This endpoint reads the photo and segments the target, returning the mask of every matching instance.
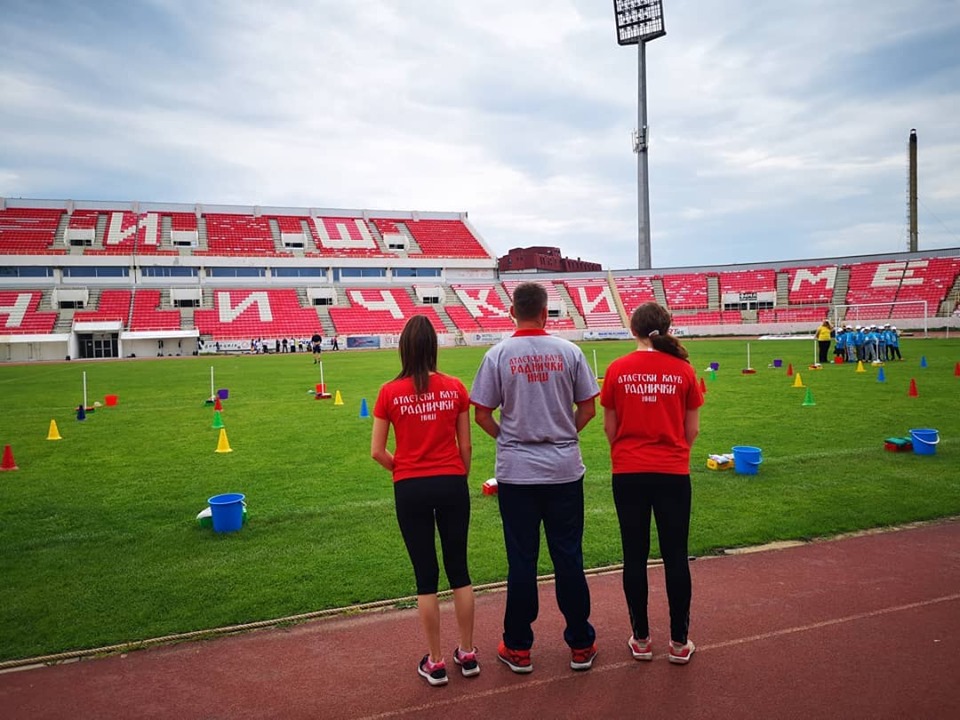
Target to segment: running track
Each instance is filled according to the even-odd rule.
[[[0,674],[0,717],[7,719],[81,718],[423,718],[672,718],[678,720],[714,718],[908,718],[917,719],[960,718],[960,521],[953,520],[926,526],[765,551],[696,560],[693,564],[694,600],[691,633],[699,648],[689,666],[673,666],[664,658],[667,622],[661,567],[651,567],[651,625],[657,655],[653,662],[634,662],[625,646],[629,631],[617,572],[590,577],[599,653],[592,672],[572,673],[550,582],[542,585],[533,674],[518,677],[494,659],[504,598],[500,591],[477,597],[477,638],[484,670],[471,680],[452,672],[448,686],[430,689],[414,670],[423,648],[414,610],[394,610],[315,621],[287,629],[274,629],[141,651],[124,655]],[[444,602],[443,619],[448,646],[454,647],[452,606]]]

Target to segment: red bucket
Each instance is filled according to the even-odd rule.
[[[117,405],[118,399],[118,395],[105,395],[105,405],[108,407],[113,407]]]

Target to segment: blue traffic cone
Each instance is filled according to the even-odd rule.
[[[368,409],[367,402],[364,397],[361,401],[359,416],[361,418],[366,418],[371,416]]]
[[[76,419],[79,421],[84,421],[86,417],[86,413],[83,404],[78,405]]]
[[[879,369],[877,377],[877,381],[880,382],[885,382],[885,377],[884,368],[881,366]]]
[[[921,356],[920,365],[921,368],[926,368],[927,366],[927,360],[925,356]]]

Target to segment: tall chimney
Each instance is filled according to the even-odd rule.
[[[908,218],[909,226],[908,251],[913,252],[918,252],[918,184],[917,161],[917,135],[915,129],[911,129],[909,139]]]

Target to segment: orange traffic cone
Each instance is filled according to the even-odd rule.
[[[215,453],[227,453],[232,452],[232,448],[230,447],[225,429],[221,427],[220,431],[217,449],[216,449]]]
[[[699,386],[702,394],[706,394],[707,390],[705,382],[703,377],[701,377],[699,381]]]
[[[8,443],[4,448],[2,460],[0,464],[0,471],[11,471],[19,469],[15,462],[13,455],[11,446]]]
[[[215,411],[222,411],[223,409],[222,403],[220,398],[218,396],[215,401],[214,406]]]
[[[793,370],[792,363],[788,363],[788,366],[786,374],[789,378],[789,376],[793,376],[794,372]]]
[[[908,394],[909,397],[918,397],[918,391],[915,379],[911,378]]]
[[[954,374],[955,376],[960,377],[960,362],[955,363],[955,369]]]

